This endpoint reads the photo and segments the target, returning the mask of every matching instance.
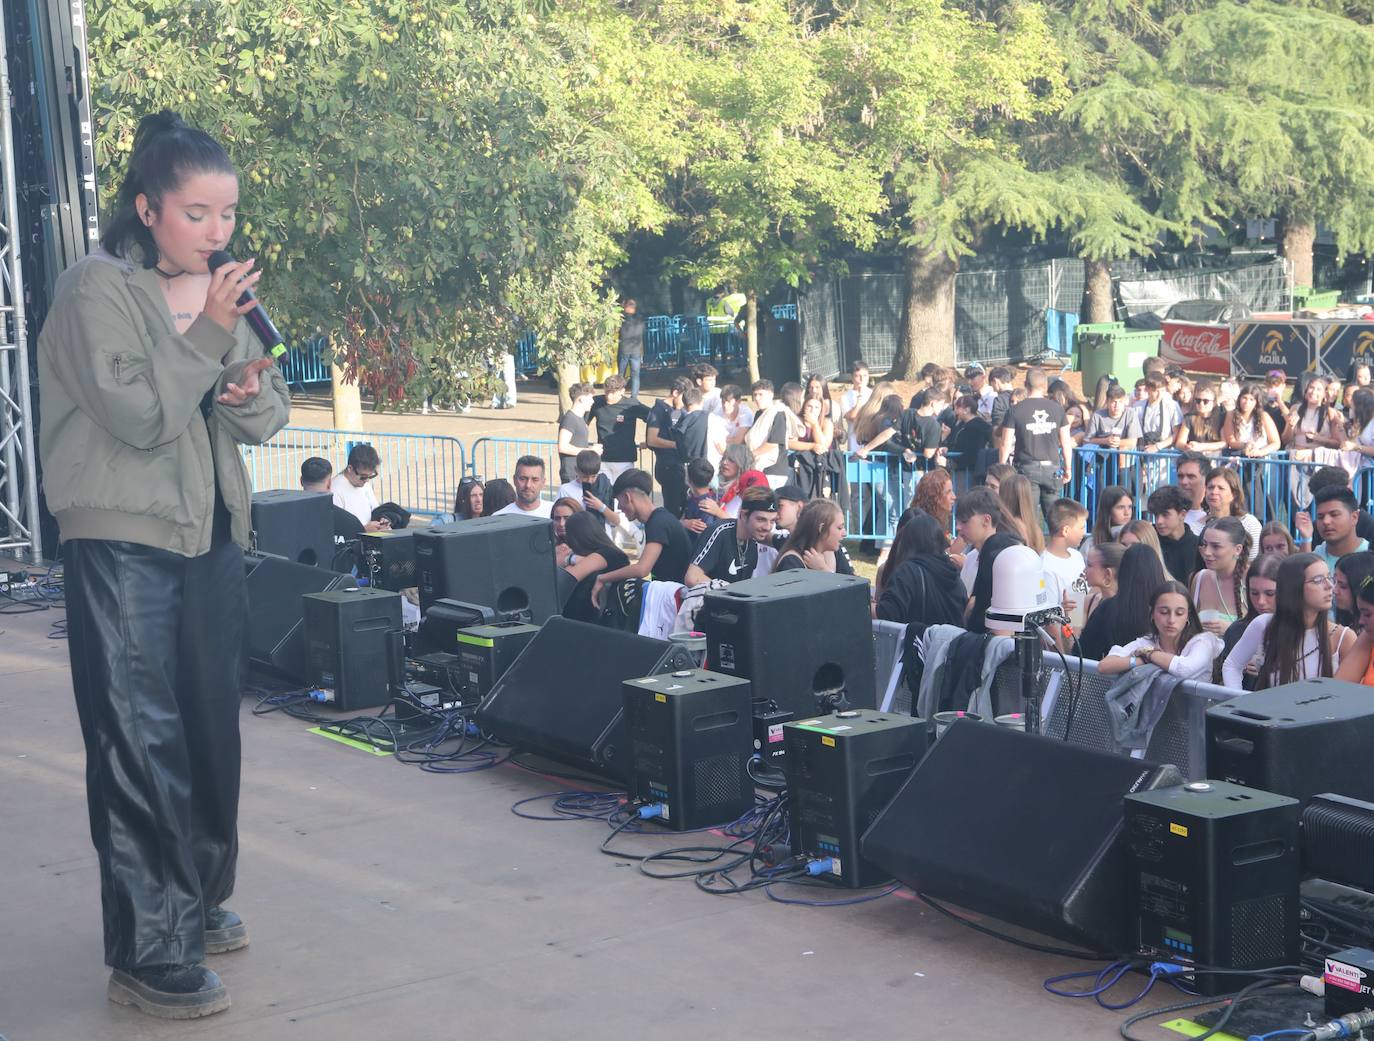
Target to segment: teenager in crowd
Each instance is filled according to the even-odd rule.
[[[765,474],[771,488],[775,489],[788,482],[791,474],[788,449],[789,443],[797,432],[799,421],[783,397],[775,395],[772,382],[762,378],[750,386],[755,409],[755,420],[745,440],[754,454],[756,468]]]
[[[720,389],[722,415],[726,422],[727,444],[743,444],[753,423],[754,416],[752,408],[746,401],[742,388],[733,384],[728,384]]]
[[[944,441],[946,452],[946,464],[955,480],[958,490],[964,490],[973,486],[978,472],[985,460],[985,454],[991,443],[991,426],[978,411],[979,399],[970,393],[957,397],[954,403],[955,421]]]
[[[998,462],[988,466],[984,479],[984,485],[996,495],[1000,489],[1000,482],[1007,477],[1015,474],[1015,470],[1011,465]]]
[[[1336,622],[1350,627],[1358,633],[1362,631],[1359,615],[1356,592],[1364,583],[1374,577],[1374,553],[1367,551],[1347,553],[1338,559],[1332,571],[1334,581],[1333,592],[1333,615]]]
[[[1342,445],[1343,451],[1359,453],[1361,470],[1374,466],[1374,391],[1366,387],[1356,387],[1351,397],[1347,430],[1347,439]]]
[[[1168,581],[1159,586],[1149,598],[1150,626],[1149,633],[1123,645],[1113,646],[1098,666],[1098,672],[1109,675],[1123,672],[1139,664],[1152,664],[1182,679],[1189,680],[1211,679],[1213,663],[1221,647],[1221,641],[1216,635],[1203,629],[1186,587],[1176,581]]]
[[[846,431],[847,448],[850,453],[857,452],[862,443],[856,439],[860,411],[873,395],[873,389],[870,385],[870,371],[868,365],[862,360],[856,360],[851,367],[851,385],[843,392],[839,403],[840,417]]]
[[[1348,652],[1343,655],[1336,669],[1335,678],[1368,686],[1374,686],[1374,579],[1365,579],[1356,590],[1356,603],[1360,627],[1359,636]]]
[[[713,580],[734,583],[768,573],[774,560],[771,539],[777,516],[777,502],[773,491],[765,488],[752,488],[743,493],[741,509],[738,520],[721,522],[699,541],[685,573],[684,584],[694,586]]]
[[[809,498],[820,498],[829,488],[828,478],[833,469],[831,462],[831,449],[834,439],[834,427],[828,409],[828,400],[809,398],[802,402],[800,413],[801,435],[789,441],[796,481],[806,490]]]
[[[1204,566],[1194,577],[1192,585],[1193,598],[1204,627],[1222,637],[1230,625],[1245,615],[1244,578],[1250,557],[1250,535],[1236,517],[1223,517],[1209,522],[1201,537],[1199,550]]]
[[[1181,450],[1188,450],[1208,454],[1218,453],[1227,447],[1222,434],[1223,414],[1217,406],[1216,386],[1208,380],[1200,380],[1197,385],[1191,408],[1186,414],[1175,436],[1175,447]]]
[[[577,479],[576,458],[584,450],[594,451],[599,455],[603,445],[593,440],[587,418],[594,401],[594,387],[588,383],[575,383],[569,389],[570,407],[559,420],[557,440],[557,453],[559,457],[559,483],[571,482]]]
[[[1323,488],[1315,494],[1315,530],[1323,539],[1312,551],[1330,567],[1347,554],[1367,551],[1369,547],[1367,540],[1360,538],[1357,529],[1359,507],[1356,498],[1349,488],[1342,485]]]
[[[596,577],[605,572],[627,568],[630,563],[628,556],[606,535],[605,528],[594,515],[585,512],[568,517],[565,536],[569,554],[563,568],[578,581],[562,611],[564,617],[585,622],[596,622],[599,613],[590,600]]]
[[[1125,550],[1118,571],[1116,595],[1101,602],[1083,628],[1080,638],[1080,654],[1086,659],[1099,661],[1115,646],[1125,645],[1150,631],[1150,596],[1167,580],[1158,556],[1147,547],[1136,545]]]
[[[453,512],[438,515],[429,523],[433,527],[482,516],[484,502],[483,497],[483,486],[479,478],[468,476],[460,481],[456,494]]]
[[[1090,619],[1101,604],[1117,594],[1119,572],[1126,548],[1118,543],[1111,542],[1089,547],[1084,554],[1084,578],[1090,589],[1086,599],[1084,611],[1085,620]]]
[[[620,511],[632,521],[643,523],[645,542],[637,560],[630,564],[598,575],[591,593],[592,605],[600,609],[605,585],[628,578],[651,578],[662,581],[682,582],[691,556],[689,539],[678,518],[664,507],[655,505],[653,501],[653,481],[649,474],[639,469],[631,469],[621,475],[613,487],[613,493]]]
[[[1183,419],[1179,404],[1165,392],[1166,380],[1158,375],[1149,375],[1145,381],[1146,395],[1144,403],[1141,407],[1141,450],[1148,452],[1159,451],[1173,446],[1180,425]]]
[[[1140,411],[1129,406],[1126,390],[1112,380],[1105,386],[1103,403],[1089,418],[1084,434],[1085,443],[1114,450],[1131,451],[1136,449],[1141,436]],[[1129,457],[1110,457],[1117,460],[1120,465],[1128,465]]]
[[[1059,379],[1050,382],[1048,389],[1048,397],[1056,402],[1063,410],[1068,421],[1071,440],[1076,444],[1083,443],[1091,410],[1086,402],[1080,399],[1068,383]]]
[[[1009,408],[1000,430],[1000,460],[1011,464],[1037,488],[1041,518],[1045,517],[1054,501],[1061,493],[1061,488],[1069,483],[1072,475],[1073,448],[1068,419],[1062,407],[1047,395],[1048,379],[1043,368],[1031,367],[1025,377],[1025,398]]]
[[[1299,461],[1317,459],[1320,449],[1339,448],[1346,440],[1344,422],[1337,411],[1326,404],[1326,381],[1318,376],[1307,381],[1297,404],[1290,408],[1281,438],[1283,444],[1289,451],[1289,458]],[[1306,474],[1296,467],[1290,470],[1290,486],[1294,501],[1300,507],[1305,508],[1310,500]]]
[[[1268,456],[1279,450],[1281,445],[1279,430],[1272,419],[1260,406],[1261,387],[1254,384],[1245,384],[1239,391],[1235,406],[1226,416],[1221,432],[1221,439],[1225,442],[1225,455],[1252,458],[1260,458]]]
[[[1147,502],[1147,508],[1153,516],[1153,526],[1158,539],[1166,570],[1175,578],[1185,584],[1190,582],[1196,566],[1198,539],[1186,522],[1186,516],[1189,506],[1188,498],[1175,485],[1163,485],[1151,493]]]
[[[1109,485],[1098,495],[1096,515],[1092,531],[1088,538],[1088,545],[1101,545],[1114,542],[1121,530],[1135,516],[1135,503],[1131,493],[1127,488],[1117,485]]]
[[[672,379],[667,397],[657,400],[645,418],[646,430],[646,445],[655,452],[654,476],[660,488],[665,508],[671,516],[679,518],[686,494],[685,460],[681,456],[677,443],[672,438],[672,432],[683,413],[683,393],[693,386],[687,378],[679,376]]]
[[[846,533],[843,514],[836,504],[828,500],[812,500],[803,508],[793,531],[780,552],[774,571],[805,569],[834,572],[836,568],[836,557]]]
[[[1282,370],[1270,370],[1265,376],[1261,406],[1270,417],[1279,431],[1283,431],[1289,409],[1283,400],[1283,394],[1286,389],[1286,373]],[[1296,385],[1294,389],[1296,395]]]
[[[569,497],[561,497],[553,502],[550,513],[550,520],[554,538],[557,561],[560,565],[566,562],[568,550],[566,544],[566,524],[569,518],[578,512],[585,512],[582,504],[579,500]]]
[[[688,493],[681,519],[684,529],[694,538],[715,524],[715,518],[702,506],[709,501],[714,506],[716,493],[712,487],[715,473],[710,462],[705,459],[693,459],[686,466]]]
[[[1166,578],[1171,579],[1177,578],[1170,570],[1162,552],[1162,547],[1152,523],[1137,518],[1124,526],[1118,536],[1118,542],[1127,548],[1137,544],[1145,545],[1160,558],[1161,565],[1165,570]]]
[[[929,515],[919,513],[912,516],[899,530],[887,559],[879,570],[875,582],[875,618],[921,627],[938,624],[962,625],[965,606],[965,600],[957,569],[947,555],[948,545],[947,529]]]
[[[1308,488],[1313,498],[1328,488],[1350,488],[1350,475],[1342,466],[1323,466],[1316,469],[1308,479]],[[1312,516],[1305,510],[1293,515],[1296,542],[1299,550],[1305,551],[1325,541],[1322,532],[1315,527]],[[1368,510],[1362,509],[1356,513],[1355,534],[1374,547],[1374,516]]]
[[[1082,504],[1068,498],[1059,498],[1050,509],[1048,535],[1041,561],[1044,572],[1055,580],[1062,605],[1072,615],[1084,601],[1084,595],[1080,592],[1086,561],[1078,548],[1085,537],[1088,511]]]
[[[971,599],[966,617],[966,626],[970,632],[986,633],[986,612],[991,603],[993,588],[993,566],[997,555],[1008,546],[1021,544],[1020,527],[1006,511],[999,496],[986,489],[975,488],[959,498],[955,508],[958,535],[970,549],[969,558],[976,556],[976,570],[969,590]],[[965,573],[970,569],[966,559]]]
[[[1224,467],[1215,467],[1207,474],[1205,485],[1205,499],[1209,521],[1227,517],[1238,518],[1249,539],[1249,560],[1258,555],[1262,526],[1258,518],[1248,512],[1245,494],[1239,478],[1234,470]]]
[[[1284,524],[1279,521],[1270,521],[1262,527],[1260,540],[1261,554],[1273,554],[1279,556],[1288,556],[1298,551],[1293,538]]]
[[[1343,654],[1353,649],[1357,637],[1348,627],[1329,623],[1329,613],[1333,598],[1333,582],[1326,564],[1312,553],[1299,553],[1284,559],[1279,568],[1274,613],[1253,619],[1224,661],[1222,671],[1224,685],[1233,689],[1241,689],[1244,669],[1259,650],[1264,653],[1256,682],[1256,690],[1312,678],[1333,676]]]
[[[650,409],[636,398],[626,395],[626,381],[621,375],[611,375],[603,383],[603,395],[594,396],[589,414],[589,426],[594,430],[596,440],[601,443],[601,470],[612,483],[623,472],[636,464],[638,450],[637,423],[646,420]]]
[[[513,485],[506,479],[498,478],[487,481],[483,486],[482,499],[482,516],[492,516],[514,503],[516,499],[516,494]]]
[[[1227,656],[1243,634],[1250,621],[1258,615],[1273,613],[1278,570],[1286,555],[1262,553],[1247,570],[1245,583],[1248,606],[1246,615],[1229,626],[1223,638],[1221,656]],[[1257,673],[1262,660],[1262,653],[1258,653],[1244,669],[1244,684],[1246,690],[1253,690]],[[1216,678],[1220,679],[1218,663]]]
[[[1019,473],[1007,478],[1000,483],[998,495],[1005,509],[1017,525],[1021,540],[1038,554],[1044,554],[1044,537],[1036,501],[1038,488],[1027,478]]]

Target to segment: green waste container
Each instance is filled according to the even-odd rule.
[[[1339,302],[1340,290],[1319,291],[1307,286],[1295,286],[1293,292],[1293,312],[1304,310],[1322,310],[1338,306]]]
[[[1162,330],[1139,330],[1127,329],[1123,322],[1081,324],[1076,328],[1075,349],[1085,397],[1091,399],[1096,384],[1100,377],[1108,374],[1116,376],[1119,382],[1129,390],[1140,376],[1144,359],[1158,355]]]

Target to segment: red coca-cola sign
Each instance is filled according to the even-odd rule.
[[[1189,323],[1164,321],[1161,356],[1190,370],[1230,375],[1230,325],[1217,324]]]

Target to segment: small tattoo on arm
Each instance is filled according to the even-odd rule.
[[[194,316],[189,312],[176,312],[174,315],[175,320],[182,321],[190,321]]]

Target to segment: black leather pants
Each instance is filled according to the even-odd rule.
[[[69,648],[75,696],[87,755],[87,790],[91,832],[99,860],[106,963],[125,970],[163,963],[195,964],[204,958],[204,908],[222,903],[232,892],[237,852],[236,824],[240,774],[239,673],[246,609],[242,550],[224,541],[196,559],[128,542],[73,539],[64,545]]]

